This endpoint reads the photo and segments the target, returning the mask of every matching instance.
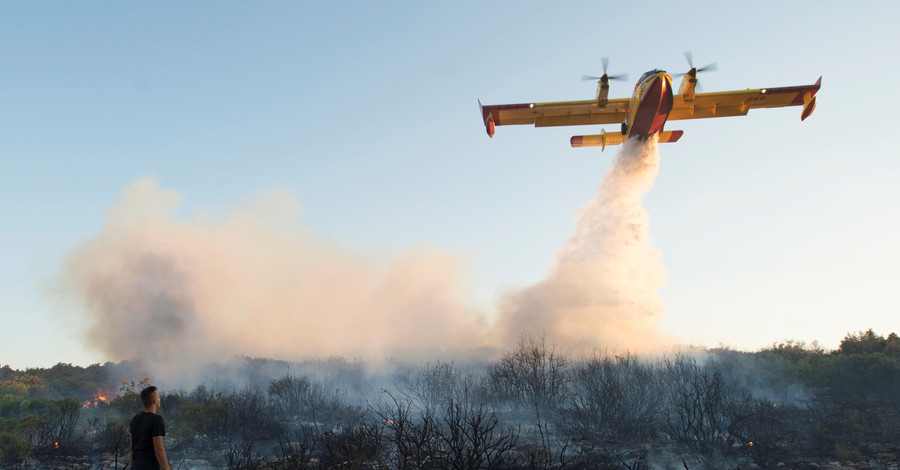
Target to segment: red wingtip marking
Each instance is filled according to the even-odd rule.
[[[813,88],[810,93],[813,98],[819,90],[821,86],[822,78],[822,76],[820,76],[813,86]]]
[[[805,106],[804,105],[803,111],[801,117],[801,121],[805,120],[805,119],[811,115],[814,110],[816,106],[816,97],[813,97],[811,101]]]
[[[573,147],[582,147],[583,141],[584,136],[572,136],[570,140],[570,145]]]

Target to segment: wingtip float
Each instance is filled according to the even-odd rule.
[[[603,129],[599,135],[573,136],[570,141],[572,147],[600,146],[602,150],[608,145],[620,145],[632,136],[643,140],[657,134],[660,142],[675,142],[681,138],[683,131],[664,131],[664,125],[670,120],[710,118],[746,115],[751,109],[802,106],[801,120],[808,118],[815,109],[817,93],[821,86],[822,76],[812,85],[704,93],[696,93],[698,71],[715,70],[715,63],[699,68],[692,67],[683,77],[677,95],[673,93],[672,76],[662,70],[652,70],[643,74],[636,84],[631,98],[608,99],[609,80],[622,78],[607,75],[604,60],[604,76],[586,78],[598,80],[597,97],[593,100],[493,105],[483,105],[478,101],[481,116],[488,136],[493,137],[498,125],[533,125],[537,127],[586,125],[621,124],[621,132],[608,133]]]

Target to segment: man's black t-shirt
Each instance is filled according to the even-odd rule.
[[[130,426],[130,431],[132,438],[133,465],[132,470],[158,470],[160,466],[156,458],[153,445],[152,438],[158,436],[165,436],[165,426],[162,416],[154,413],[145,412],[141,412],[132,419]]]

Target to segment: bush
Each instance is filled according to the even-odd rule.
[[[488,369],[487,388],[495,399],[512,401],[525,409],[532,410],[536,407],[543,410],[559,405],[566,395],[569,378],[569,358],[556,351],[554,345],[548,345],[543,337],[537,338],[523,336],[514,350],[504,354],[498,363],[490,365]]]
[[[20,464],[31,455],[32,448],[32,444],[26,440],[18,436],[8,432],[4,432],[0,434],[0,462],[6,465],[11,465]]]

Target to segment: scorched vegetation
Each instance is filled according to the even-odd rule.
[[[849,334],[834,352],[790,341],[753,353],[721,349],[690,349],[655,358],[600,354],[574,358],[541,338],[523,337],[518,346],[491,361],[464,363],[436,361],[421,365],[396,362],[375,368],[337,358],[296,363],[242,357],[206,370],[196,385],[164,390],[161,412],[167,423],[166,445],[173,468],[398,469],[597,469],[797,467],[835,461],[860,468],[897,468],[900,451],[900,338],[895,334],[884,337],[871,331]],[[151,380],[135,363],[107,364],[84,368],[63,364],[47,369],[0,370],[0,465],[11,468],[123,468],[127,460],[128,421],[141,408],[136,393]]]

